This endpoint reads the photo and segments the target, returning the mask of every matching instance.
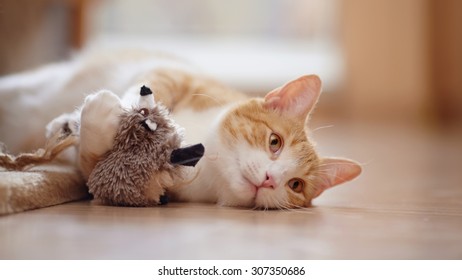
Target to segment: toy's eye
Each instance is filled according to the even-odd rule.
[[[304,181],[298,178],[294,178],[290,180],[289,180],[287,184],[291,189],[293,191],[297,193],[301,193],[304,187]]]
[[[274,153],[278,153],[281,149],[283,145],[283,143],[282,138],[278,135],[272,132],[269,138],[269,149]]]
[[[139,110],[139,113],[144,116],[147,116],[149,114],[149,110],[145,108],[143,108]]]

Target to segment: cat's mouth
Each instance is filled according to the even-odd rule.
[[[249,194],[248,201],[250,207],[254,207],[254,209],[280,209],[274,202],[273,196],[268,193],[273,191],[269,188],[257,185],[248,178],[242,174],[242,185],[244,188],[245,192]]]
[[[243,180],[245,187],[251,192],[253,201],[254,203],[263,188],[259,187],[260,184],[256,185],[253,181],[246,177],[247,176],[242,175]]]
[[[254,196],[255,198],[256,196],[258,191],[258,187],[254,184],[253,184],[251,180],[250,180],[244,176],[242,176],[243,181],[245,186],[248,187]]]

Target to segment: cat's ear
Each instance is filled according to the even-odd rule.
[[[347,159],[333,158],[323,158],[319,167],[318,178],[317,183],[315,187],[315,193],[313,197],[314,198],[320,195],[325,190],[340,184],[351,180],[355,178],[360,174],[362,170],[361,166],[357,163],[353,161]]]
[[[321,81],[319,77],[315,75],[307,75],[287,83],[281,87],[273,90],[266,95],[264,106],[281,112],[281,113],[302,118],[306,118],[310,111],[312,110],[318,99],[321,91]]]

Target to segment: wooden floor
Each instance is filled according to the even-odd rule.
[[[335,127],[317,130],[314,135],[322,154],[346,156],[357,159],[364,164],[364,173],[359,179],[327,192],[314,202],[314,207],[305,210],[283,211],[253,211],[245,209],[221,208],[213,205],[175,204],[157,208],[123,208],[99,206],[89,201],[78,202],[7,216],[0,217],[0,259],[264,259],[462,259],[462,132],[453,130],[447,131],[402,125],[362,124],[318,121],[317,126],[335,123]]]

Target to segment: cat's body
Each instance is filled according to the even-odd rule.
[[[176,200],[218,203],[222,205],[264,208],[288,208],[309,206],[312,199],[328,188],[354,178],[360,173],[361,169],[355,162],[341,159],[323,159],[318,156],[306,134],[306,121],[320,94],[321,84],[317,76],[303,76],[267,94],[265,98],[250,98],[207,77],[188,64],[172,58],[146,52],[136,52],[130,51],[83,57],[76,61],[63,64],[33,73],[25,74],[0,80],[0,90],[2,122],[0,126],[1,140],[11,147],[15,142],[20,144],[16,150],[24,150],[42,144],[39,137],[44,134],[45,123],[62,113],[69,112],[82,103],[85,95],[104,88],[121,96],[127,107],[137,95],[141,85],[146,85],[154,91],[156,100],[160,101],[170,109],[176,122],[185,128],[186,142],[192,143],[203,142],[206,154],[196,167],[197,174],[190,183],[171,191]],[[94,149],[109,144],[101,135],[111,135],[112,128],[108,126],[108,131],[90,132],[81,131],[81,164],[84,170],[94,165],[103,149]],[[47,128],[55,129],[57,124],[79,116],[75,114],[57,120]],[[104,100],[101,101],[100,115],[96,115],[86,121],[105,117]]]

